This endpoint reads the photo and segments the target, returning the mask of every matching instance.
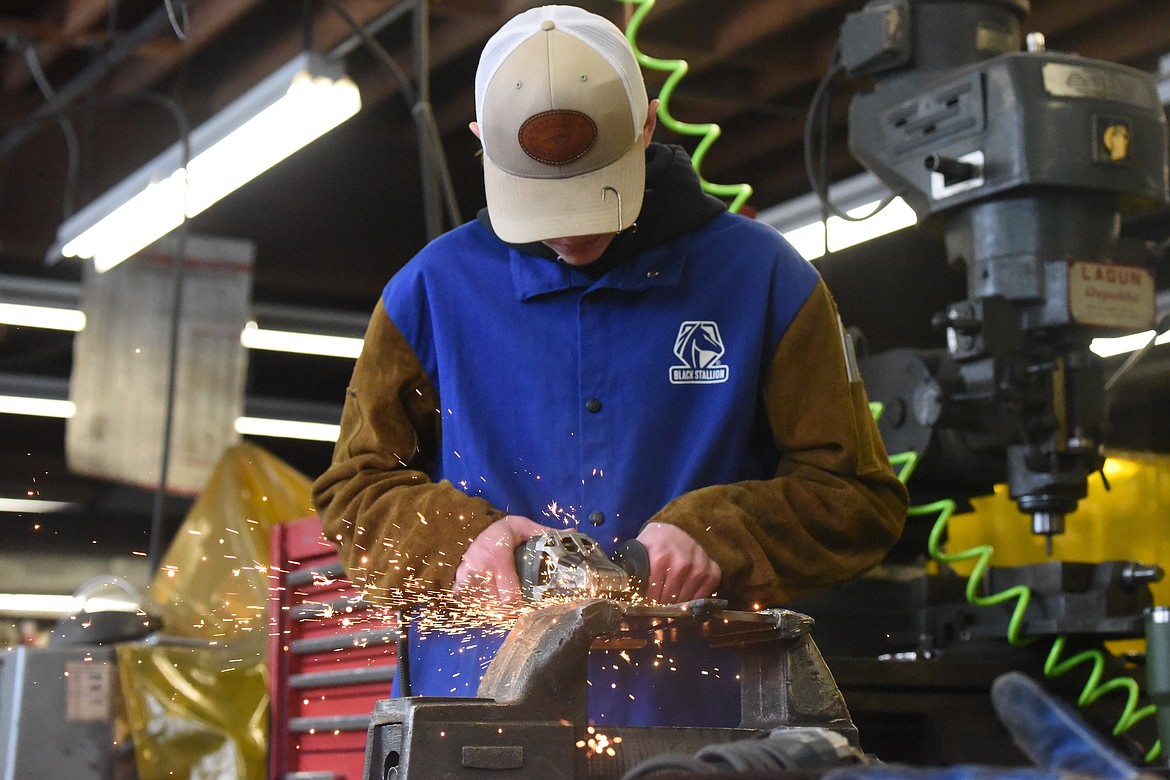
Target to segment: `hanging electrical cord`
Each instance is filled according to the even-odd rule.
[[[411,81],[389,52],[336,0],[323,1],[348,25],[372,54],[390,70],[411,110],[420,144],[425,151],[429,161],[436,166],[439,184],[442,191],[448,219],[453,227],[463,223],[449,169],[431,105],[426,100],[421,100]]]
[[[387,67],[395,79],[407,103],[413,107],[417,100],[413,83],[387,50],[336,0],[324,0],[325,4],[331,8],[352,30],[375,57]]]
[[[80,167],[80,143],[76,131],[69,116],[62,115],[57,117],[57,122],[63,133],[66,145],[67,157],[66,182],[62,206],[64,217],[72,216]],[[34,45],[27,41],[24,46],[24,58],[29,71],[40,92],[47,102],[52,101],[56,94],[45,74]]]
[[[873,210],[862,216],[851,216],[830,201],[827,177],[827,157],[831,134],[831,95],[833,82],[845,69],[841,62],[839,47],[835,46],[830,58],[830,63],[814,90],[805,120],[803,149],[805,171],[811,187],[822,205],[822,214],[825,225],[826,252],[828,248],[827,224],[829,216],[835,216],[845,221],[859,222],[876,215],[892,202],[897,196],[891,193],[881,200]],[[819,149],[814,149],[814,141],[819,135],[820,141]]]
[[[163,0],[171,26],[177,38],[181,41],[185,41],[189,32],[190,24],[189,10],[187,0]]]
[[[174,413],[177,391],[177,376],[188,229],[189,222],[186,217],[188,188],[184,180],[182,200],[182,220],[174,231],[175,243],[173,252],[174,276],[169,327],[169,347],[166,370],[166,389],[158,480],[153,501],[148,543],[148,572],[157,571],[163,553],[162,538],[174,423]],[[189,120],[181,105],[171,97],[152,93],[142,93],[136,97],[166,108],[173,116],[179,132],[182,170],[187,168],[191,156]]]
[[[928,537],[928,550],[932,559],[948,565],[962,561],[975,560],[974,567],[967,580],[965,594],[968,603],[980,607],[995,606],[1015,599],[1005,635],[1012,646],[1026,646],[1039,638],[1024,636],[1024,618],[1032,596],[1031,589],[1023,585],[1017,585],[987,596],[981,594],[983,581],[995,550],[991,545],[980,545],[954,553],[946,553],[942,548],[942,540],[957,506],[956,501],[946,499],[923,505],[910,506],[908,516],[938,516]],[[1043,674],[1050,679],[1060,676],[1083,664],[1090,664],[1089,675],[1078,697],[1078,707],[1087,707],[1107,693],[1120,689],[1126,691],[1126,703],[1112,730],[1114,736],[1121,736],[1139,722],[1155,715],[1157,709],[1153,704],[1138,709],[1139,685],[1133,678],[1122,675],[1102,682],[1106,664],[1105,653],[1099,649],[1089,649],[1066,659],[1062,658],[1068,639],[1062,635],[1054,639],[1043,666]],[[891,456],[891,464],[896,461],[903,466],[897,476],[905,483],[911,475],[918,461],[918,454],[912,451]],[[1154,743],[1144,756],[1145,761],[1154,762],[1162,752],[1160,739]]]
[[[618,0],[622,2],[638,6],[627,25],[626,34],[640,66],[670,73],[660,91],[658,115],[664,126],[676,133],[702,137],[691,156],[692,165],[698,175],[703,191],[721,198],[732,198],[728,210],[737,213],[753,193],[752,187],[745,183],[730,185],[710,183],[702,176],[701,167],[707,152],[721,134],[721,128],[715,123],[695,124],[678,120],[670,113],[670,100],[677,85],[687,74],[689,67],[686,61],[679,59],[668,60],[651,57],[641,52],[637,43],[637,35],[643,21],[655,4],[655,0]]]
[[[803,776],[847,766],[869,763],[869,759],[861,751],[850,744],[845,736],[830,729],[817,727],[792,726],[775,728],[758,736],[704,746],[691,756],[668,753],[654,756],[642,762],[622,776],[622,780],[641,780],[659,773],[707,775],[714,774],[772,772],[794,772]]]

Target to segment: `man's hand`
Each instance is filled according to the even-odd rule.
[[[526,517],[514,515],[508,515],[485,528],[471,543],[457,568],[452,590],[457,593],[463,590],[479,595],[493,597],[505,602],[520,601],[522,592],[516,568],[514,550],[530,538],[550,530]]]
[[[712,596],[718,587],[722,573],[720,567],[690,535],[675,525],[653,522],[644,527],[637,538],[645,547],[650,561],[650,572],[646,598],[662,604],[682,603],[694,599]]]

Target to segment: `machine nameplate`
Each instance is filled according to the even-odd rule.
[[[1146,268],[1085,261],[1075,261],[1069,264],[1069,311],[1075,321],[1084,325],[1140,330],[1152,327],[1156,310],[1156,295],[1153,274]]]
[[[1157,104],[1149,82],[1135,74],[1120,71],[1115,69],[1048,61],[1042,68],[1044,88],[1051,96],[1060,97],[1096,99],[1125,102],[1143,108],[1148,108]]]
[[[76,660],[65,662],[66,705],[65,710],[65,720],[69,722],[92,721],[100,721],[108,718],[111,712],[111,698],[112,694],[111,667],[105,663]]]

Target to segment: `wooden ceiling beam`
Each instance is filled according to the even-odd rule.
[[[1112,24],[1120,14],[1129,14],[1123,8],[1133,0],[1084,0],[1074,3],[1069,3],[1065,0],[1033,0],[1031,15],[1024,21],[1023,33],[1036,31],[1057,40],[1067,33],[1087,24],[1096,29],[1100,25]]]
[[[719,25],[718,45],[713,53],[713,61],[725,60],[753,46],[778,33],[798,28],[812,17],[836,9],[839,5],[838,0],[790,0],[784,3],[776,3],[769,0],[756,0],[751,3],[728,4],[728,9],[734,9],[727,22]]]
[[[812,15],[831,10],[840,3],[835,0],[803,0],[799,2],[774,3],[767,0],[757,0],[751,3],[725,5],[728,20],[721,20],[715,25],[719,31],[715,46],[710,51],[681,53],[669,39],[655,40],[655,31],[665,31],[665,25],[655,25],[653,12],[647,17],[639,39],[639,47],[647,54],[665,59],[686,59],[688,66],[688,74],[698,74],[740,53],[778,33],[798,26]],[[647,44],[655,50],[646,52]],[[767,63],[760,63],[761,67],[767,67]]]
[[[445,19],[440,24],[432,24],[429,65],[433,82],[438,78],[462,78],[462,74],[450,74],[448,66],[471,51],[476,50],[509,18],[531,6],[526,0],[506,0],[495,5],[495,12],[491,15],[477,15],[473,18]],[[384,77],[370,80],[363,88],[363,100],[366,105],[374,105],[399,92],[398,83],[386,72]],[[457,112],[447,112],[435,105],[436,123],[441,134],[447,134],[473,117],[458,118]],[[407,77],[414,79],[415,74],[411,43],[390,52]],[[474,72],[465,75],[469,87],[472,83]],[[456,102],[448,98],[444,103]]]
[[[159,38],[163,45],[140,49],[139,56],[128,62],[109,79],[107,89],[114,94],[130,94],[151,87],[177,67],[180,62],[212,43],[229,27],[259,4],[261,0],[204,0],[190,5],[190,17],[185,39],[180,41],[176,38]]]
[[[64,51],[92,42],[96,36],[103,40],[107,37],[105,31],[96,34],[90,29],[108,15],[111,0],[68,0],[61,25],[46,24],[45,28],[52,31],[50,35],[36,38],[36,55],[42,67],[49,67]],[[11,62],[4,77],[4,91],[11,92],[25,88],[33,79],[27,63],[22,57]]]
[[[1113,23],[1100,23],[1086,26],[1075,31],[1061,48],[1086,57],[1127,64],[1132,64],[1170,53],[1170,3],[1135,3],[1125,11],[1127,21],[1125,25]]]
[[[288,61],[303,49],[303,34],[298,22],[263,43],[263,49],[246,62],[241,61],[236,69],[218,85],[213,85],[214,93],[208,96],[209,109],[218,108]],[[494,24],[495,17],[480,15],[476,19],[489,20],[472,24],[443,21],[444,35],[433,37],[430,47],[432,68],[463,51],[483,34],[483,29]],[[312,23],[311,36],[315,50],[326,52],[336,48],[353,37],[354,32],[345,20],[326,5],[320,4]],[[374,22],[384,14],[411,0],[339,0],[341,7],[360,25],[365,26]],[[397,85],[390,74],[386,73],[385,78],[361,79],[363,103],[368,107],[397,91]],[[413,72],[412,53],[409,44],[391,52],[398,64],[409,77]],[[511,0],[500,7],[515,7],[521,4]],[[299,18],[299,4],[295,10]]]
[[[109,12],[111,0],[67,0],[64,15],[63,32],[66,37],[82,34],[99,21],[105,18]]]

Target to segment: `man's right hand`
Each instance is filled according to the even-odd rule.
[[[541,525],[526,517],[515,515],[508,515],[485,528],[472,542],[465,552],[456,571],[452,591],[458,593],[465,590],[477,596],[493,597],[505,602],[520,601],[522,591],[515,565],[515,549],[532,537],[553,529]]]

